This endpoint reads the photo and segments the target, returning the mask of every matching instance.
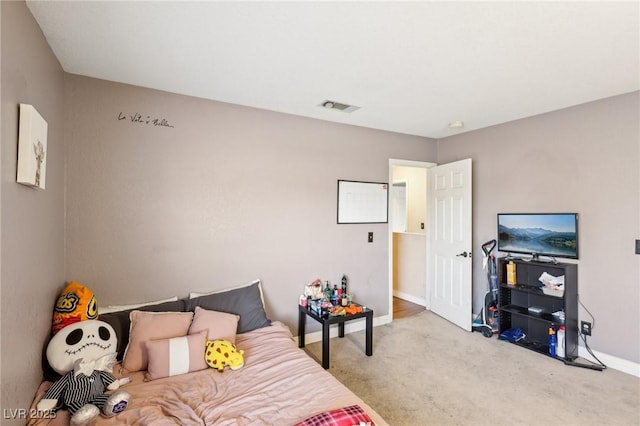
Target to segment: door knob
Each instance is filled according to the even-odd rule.
[[[461,253],[456,255],[456,256],[461,257],[459,256],[464,257],[467,258],[465,257],[470,256],[470,253],[468,253],[465,251]]]

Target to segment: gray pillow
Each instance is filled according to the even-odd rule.
[[[260,283],[258,280],[247,286],[200,296],[186,300],[186,311],[195,311],[196,305],[204,309],[235,314],[240,316],[237,332],[239,334],[247,332],[270,325],[271,323],[267,317],[265,312],[260,289]]]
[[[117,336],[117,360],[121,361],[125,350],[129,342],[130,324],[130,312],[134,310],[157,312],[180,312],[185,311],[185,299],[180,299],[179,301],[167,302],[155,305],[149,305],[129,310],[114,312],[99,315],[98,319],[108,323],[114,328]]]

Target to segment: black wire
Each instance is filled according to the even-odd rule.
[[[581,302],[579,294],[578,293],[577,298],[579,303],[585,310],[588,313],[592,320],[592,324],[591,329],[593,330],[595,327],[595,318],[582,302]]]
[[[586,336],[583,335],[582,338],[585,344],[585,346],[590,355],[596,360],[599,365],[600,365],[605,369],[608,367],[601,361],[597,358],[597,357],[592,351],[589,346],[587,342]]]
[[[583,334],[579,326],[578,328],[578,334],[582,339],[584,343],[585,347],[588,352],[597,362],[601,366],[605,369],[608,367],[598,359],[592,351],[589,346],[587,342],[586,335]],[[592,320],[592,324],[591,329],[593,330],[595,327],[595,318],[581,301],[578,293],[577,298],[579,303],[585,310],[588,313]],[[595,364],[589,360],[586,361]]]

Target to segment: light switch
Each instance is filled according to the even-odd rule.
[[[368,232],[368,242],[371,243],[373,242],[373,232]]]

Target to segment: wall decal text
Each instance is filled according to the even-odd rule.
[[[168,120],[164,118],[158,118],[152,117],[148,115],[144,116],[138,112],[128,115],[124,114],[123,112],[119,112],[118,117],[119,122],[123,120],[129,121],[132,123],[139,124],[150,125],[162,127],[174,128],[174,125],[170,124]]]

